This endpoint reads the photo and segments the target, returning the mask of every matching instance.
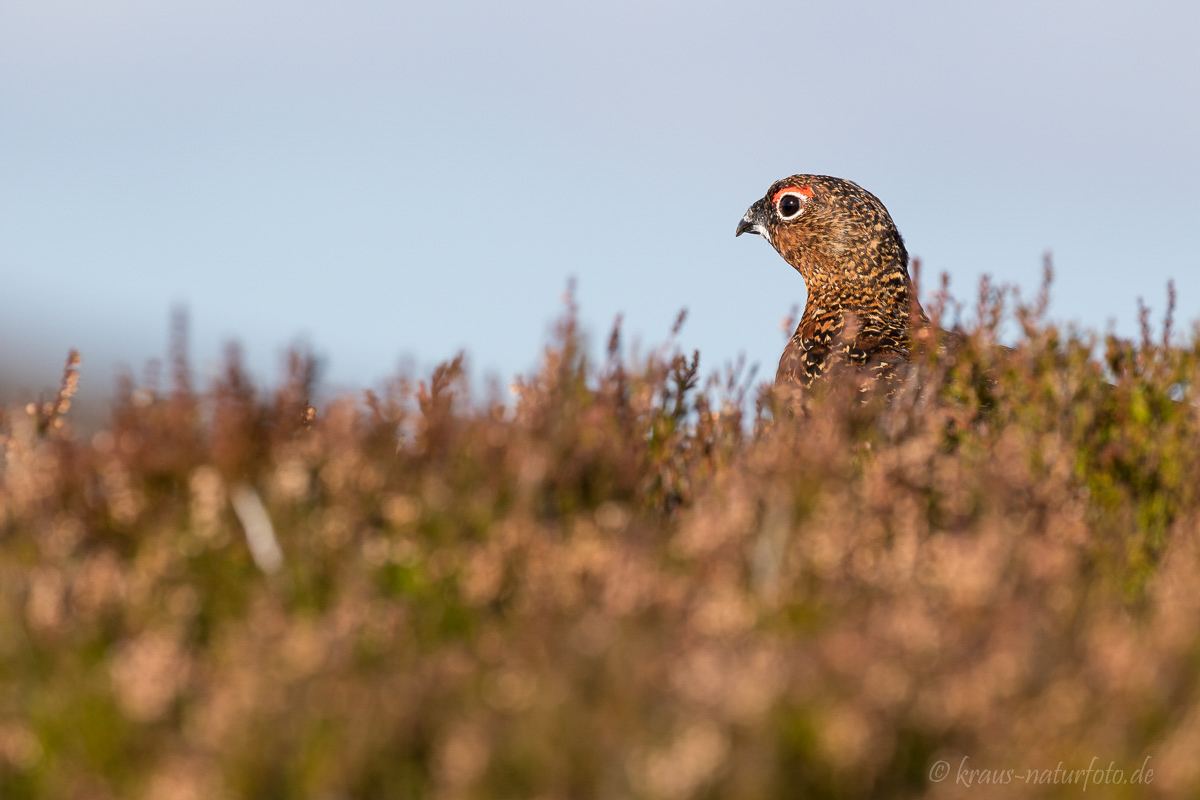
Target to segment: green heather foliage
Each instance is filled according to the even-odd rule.
[[[378,392],[310,407],[315,370],[301,353],[272,392],[249,379],[232,351],[223,376],[197,389],[176,340],[169,388],[124,385],[106,429],[86,436],[69,424],[74,362],[57,398],[0,417],[0,798],[28,798],[681,798],[1081,796],[1068,771],[1092,766],[1086,797],[1194,796],[1200,792],[1200,397],[1200,333],[1150,332],[1134,342],[1061,329],[1044,321],[1044,300],[1006,311],[1007,294],[985,287],[962,353],[920,362],[924,390],[903,392],[889,405],[832,389],[796,417],[740,368],[705,379],[695,358],[670,344],[643,356],[628,355],[615,328],[604,358],[590,359],[569,308],[535,374],[514,383],[511,397],[471,397],[459,358],[419,381],[398,378]],[[992,345],[1002,319],[1018,334],[1012,352]],[[929,778],[940,760],[951,768],[942,782]]]

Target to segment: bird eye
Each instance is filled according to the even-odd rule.
[[[781,196],[778,201],[777,207],[780,217],[785,220],[793,218],[799,214],[803,206],[802,198],[796,194],[789,193]]]

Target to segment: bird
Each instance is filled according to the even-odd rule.
[[[774,182],[763,197],[752,204],[737,224],[735,237],[747,232],[763,237],[802,276],[807,288],[806,304],[796,330],[780,358],[775,386],[808,389],[816,382],[834,380],[834,376],[851,372],[858,379],[860,392],[882,385],[892,392],[906,377],[915,335],[937,333],[919,302],[908,269],[908,252],[887,208],[875,195],[849,180],[823,175],[796,174]]]

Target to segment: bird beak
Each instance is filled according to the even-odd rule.
[[[759,220],[756,205],[750,207],[738,224],[736,229],[735,236],[739,236],[745,233],[753,233],[761,236],[769,242],[770,238],[766,228]]]

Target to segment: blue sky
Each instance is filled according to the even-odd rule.
[[[778,322],[805,295],[802,281],[763,241],[732,236],[741,213],[777,178],[797,172],[833,174],[856,181],[882,198],[928,275],[947,271],[958,294],[971,298],[982,273],[1035,292],[1044,250],[1056,256],[1055,318],[1132,334],[1139,295],[1161,314],[1168,279],[1176,279],[1181,316],[1194,321],[1200,308],[1200,259],[1194,244],[1200,205],[1200,6],[1182,2],[835,3],[529,2],[489,3],[40,0],[5,3],[0,15],[0,369],[34,364],[33,380],[53,385],[67,347],[84,351],[84,391],[109,393],[111,368],[164,355],[171,307],[189,308],[195,362],[212,366],[226,340],[240,340],[255,371],[274,376],[284,347],[302,338],[324,359],[328,383],[343,387],[375,385],[406,359],[423,369],[464,347],[477,377],[531,370],[569,278],[575,277],[585,323],[599,341],[620,312],[628,335],[659,343],[682,306],[690,311],[681,341],[713,369],[743,353],[771,375],[784,341]]]

